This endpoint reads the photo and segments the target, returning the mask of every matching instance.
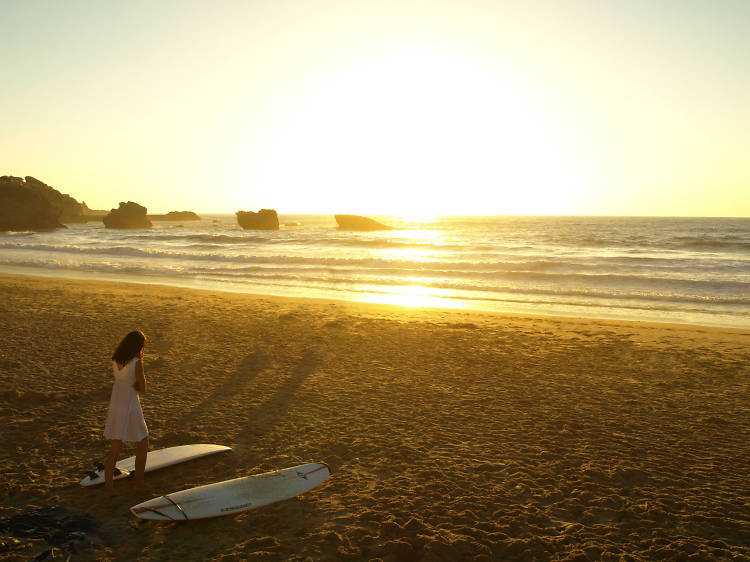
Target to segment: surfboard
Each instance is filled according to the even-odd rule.
[[[170,447],[149,452],[146,459],[145,472],[156,470],[180,463],[218,453],[231,450],[231,447],[212,444],[193,444]],[[134,470],[136,457],[132,456],[117,462],[114,479],[117,480],[128,477]],[[81,486],[91,486],[105,483],[104,468],[100,463],[95,463],[97,470],[91,472],[80,482]]]
[[[321,484],[330,474],[330,468],[324,463],[310,463],[288,468],[196,487],[160,496],[141,503],[130,508],[131,513],[138,518],[155,520],[178,521],[207,518],[235,514],[294,497],[310,490]]]

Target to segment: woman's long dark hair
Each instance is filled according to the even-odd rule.
[[[112,355],[112,360],[122,365],[126,364],[135,357],[138,356],[146,341],[146,335],[138,329],[127,334],[120,343]]]

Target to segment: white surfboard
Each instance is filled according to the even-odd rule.
[[[238,513],[294,497],[310,490],[322,483],[330,474],[330,468],[324,463],[311,463],[252,476],[244,477],[188,489],[154,498],[129,508],[137,518],[159,520],[180,521],[213,517]]]
[[[148,452],[145,468],[145,472],[148,472],[191,460],[222,452],[231,450],[231,447],[212,444],[191,444],[171,447]],[[114,475],[114,480],[125,478],[135,469],[135,455],[117,462],[115,466],[121,473]],[[91,486],[105,483],[104,470],[100,469],[90,473],[80,482],[81,486]]]

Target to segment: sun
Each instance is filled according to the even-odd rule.
[[[413,48],[384,54],[354,64],[332,68],[290,102],[259,158],[261,173],[247,180],[282,199],[293,198],[295,211],[322,212],[373,213],[421,217],[451,214],[529,214],[565,211],[580,175],[568,143],[562,142],[548,116],[532,103],[534,98],[508,70],[487,67],[479,61],[455,53]]]

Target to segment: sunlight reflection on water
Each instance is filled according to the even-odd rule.
[[[365,293],[357,299],[362,302],[366,302],[404,306],[413,308],[426,307],[459,309],[466,308],[465,304],[458,300],[453,299],[443,293],[439,295],[434,291],[427,287],[416,285],[406,286],[389,287],[388,292],[383,292],[373,287],[365,288]]]

